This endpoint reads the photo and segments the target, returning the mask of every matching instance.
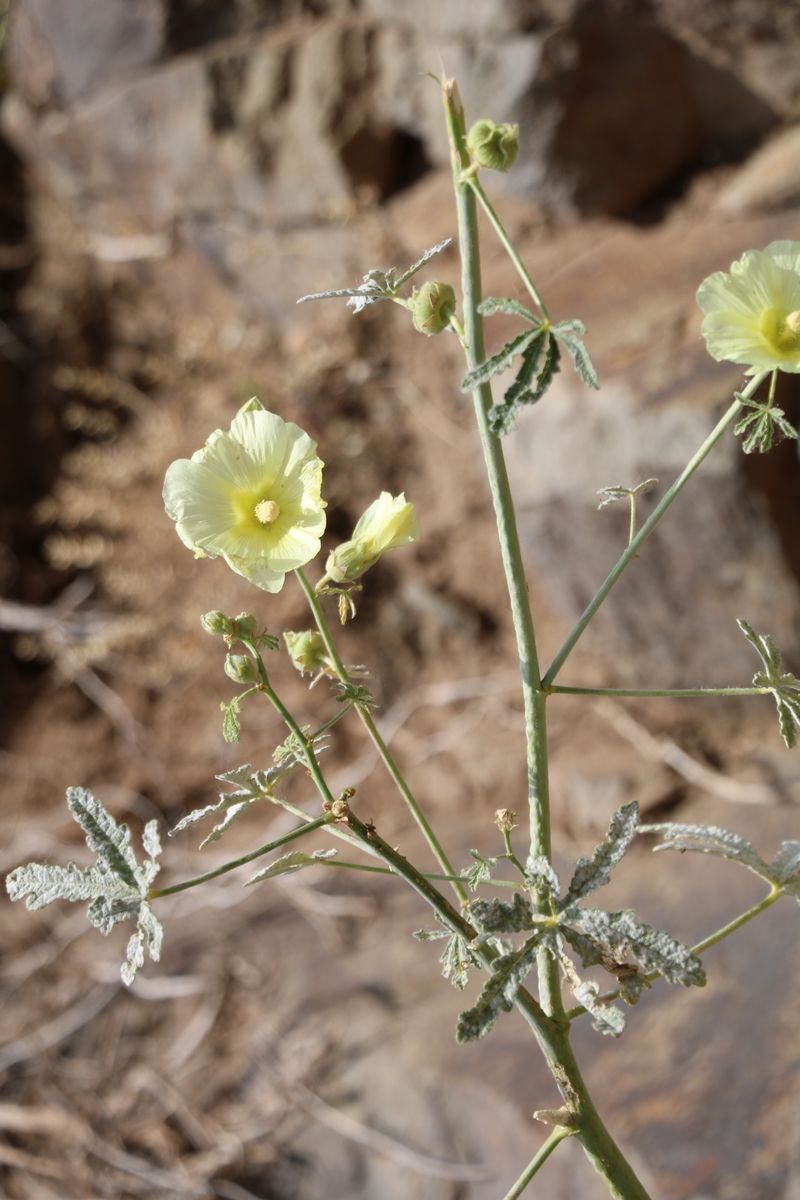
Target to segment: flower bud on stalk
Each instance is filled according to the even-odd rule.
[[[472,156],[479,166],[494,170],[505,172],[513,165],[517,158],[519,147],[518,137],[520,128],[515,124],[496,124],[489,120],[480,120],[473,125],[467,137],[467,144]]]
[[[233,620],[218,610],[214,610],[205,614],[201,617],[201,623],[204,630],[211,635],[220,635],[229,636],[233,634],[234,630],[234,625]]]
[[[318,631],[297,632],[285,631],[283,635],[292,663],[301,674],[310,673],[323,669],[331,664],[328,656],[322,636]]]
[[[226,674],[237,683],[259,683],[260,679],[256,663],[249,656],[228,654],[225,661],[224,668]]]
[[[420,531],[412,503],[406,501],[404,493],[394,498],[387,492],[382,492],[380,496],[365,512],[356,524],[352,538],[335,549],[330,555],[326,564],[326,572],[337,584],[357,579],[368,569],[388,550],[415,542],[420,538]]]
[[[414,289],[410,303],[413,323],[416,330],[429,336],[441,333],[448,327],[455,313],[456,301],[454,290],[449,284],[435,281],[426,283],[418,291]]]

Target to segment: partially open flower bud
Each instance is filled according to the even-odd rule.
[[[227,675],[237,683],[256,683],[260,681],[256,663],[249,656],[228,654],[225,661],[224,669]]]
[[[500,171],[507,171],[515,162],[518,154],[519,146],[518,140],[519,128],[516,124],[496,124],[489,120],[481,120],[472,125],[467,138],[467,145],[475,161],[482,167]]]
[[[412,321],[416,330],[429,336],[439,334],[447,328],[455,312],[456,300],[453,288],[447,283],[432,281],[424,284],[418,292],[415,288],[411,298]]]
[[[404,493],[395,498],[388,492],[382,492],[380,496],[359,519],[355,527],[352,539],[336,548],[330,555],[326,564],[326,572],[336,582],[343,583],[357,579],[388,550],[417,541],[421,534],[412,503],[406,501]]]
[[[318,631],[295,632],[285,631],[283,635],[293,665],[303,674],[323,669],[329,664],[329,660],[322,636]]]
[[[233,620],[218,610],[205,613],[201,618],[201,623],[204,630],[208,633],[214,635],[231,635],[233,632]]]

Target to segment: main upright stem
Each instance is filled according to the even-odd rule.
[[[473,397],[496,518],[520,661],[527,737],[527,767],[531,855],[550,857],[551,849],[546,718],[546,694],[542,685],[531,612],[512,498],[501,443],[489,430],[488,413],[493,403],[489,383],[476,387]],[[646,1192],[601,1121],[583,1081],[569,1041],[569,1023],[564,1016],[558,964],[544,948],[538,956],[540,1010],[522,988],[517,995],[517,1006],[534,1030],[563,1095],[575,1117],[575,1134],[616,1200],[648,1200]],[[464,346],[470,370],[485,361],[482,318],[477,308],[481,300],[481,274],[475,192],[461,176],[470,166],[463,109],[454,80],[443,82],[445,116],[450,139],[458,219],[462,274]],[[543,897],[539,898],[540,909],[546,905]]]

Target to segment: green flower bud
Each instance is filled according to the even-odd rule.
[[[328,558],[325,571],[335,582],[342,583],[357,579],[388,550],[417,541],[421,534],[412,503],[406,501],[403,493],[393,498],[389,492],[382,492],[380,497],[366,510],[357,523],[352,538],[335,549]]]
[[[255,661],[248,656],[228,654],[225,661],[224,668],[226,674],[237,683],[259,683],[260,679]]]
[[[318,631],[295,632],[285,631],[283,635],[290,656],[293,664],[300,673],[313,672],[324,668],[330,664],[323,639]]]
[[[518,140],[519,128],[516,124],[496,124],[489,120],[481,120],[472,125],[467,138],[467,145],[475,161],[482,167],[500,171],[507,171],[516,161],[519,148]]]
[[[258,625],[257,618],[251,614],[241,613],[234,619],[233,623],[235,632],[249,638],[255,634]]]
[[[420,290],[414,289],[410,304],[413,323],[416,330],[429,336],[439,334],[447,328],[456,308],[456,300],[453,288],[447,283],[431,281],[424,284]]]
[[[233,632],[233,620],[218,610],[205,613],[201,618],[201,623],[204,630],[208,633],[214,635],[231,635]]]

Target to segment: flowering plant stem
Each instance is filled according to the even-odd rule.
[[[355,707],[377,751],[394,783],[411,812],[426,841],[445,875],[452,877],[454,889],[460,901],[465,902],[468,897],[463,885],[459,883],[448,857],[383,740],[367,707],[356,703]],[[333,639],[316,591],[311,586],[302,570],[298,568],[295,573],[307,599],[316,624],[325,644],[326,650],[341,682],[350,686],[351,680]]]
[[[571,1127],[556,1127],[545,1141],[540,1149],[507,1194],[504,1200],[517,1200],[544,1163],[560,1143],[573,1132]]]
[[[490,431],[487,417],[493,401],[488,382],[474,389],[473,398],[494,508],[520,661],[527,736],[527,761],[531,856],[551,858],[546,716],[547,694],[542,685],[532,618],[511,492],[501,442]],[[543,948],[538,955],[540,1007],[522,987],[515,1002],[531,1025],[575,1121],[571,1128],[611,1192],[618,1200],[645,1200],[647,1194],[600,1119],[583,1082],[569,1042],[569,1024],[564,1015],[558,965]],[[472,180],[462,181],[462,174],[470,165],[463,109],[454,80],[443,83],[445,117],[450,139],[461,255],[465,353],[470,371],[485,360],[482,318],[478,310],[481,299],[481,272],[476,203],[477,190]],[[521,266],[495,218],[494,224],[519,271]],[[531,282],[528,291],[540,302]],[[542,897],[539,910],[546,908]]]
[[[622,555],[585,610],[562,646],[543,678],[543,683],[547,688],[552,684],[575,645],[615,584],[672,503],[742,409],[742,402],[737,398],[731,405],[654,510]],[[752,378],[741,394],[742,399],[750,399],[770,372],[763,371]]]

